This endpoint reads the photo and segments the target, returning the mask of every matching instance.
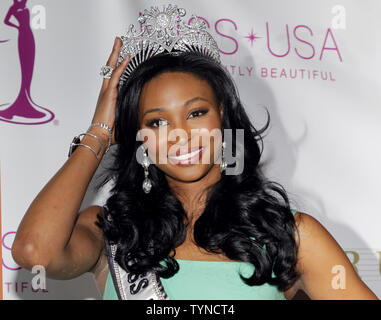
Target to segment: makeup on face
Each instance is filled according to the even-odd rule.
[[[174,155],[168,155],[168,158],[171,163],[179,165],[189,165],[197,163],[200,163],[205,147],[193,147],[195,148],[190,148],[184,152],[185,151],[178,150],[178,152]]]
[[[163,73],[158,77],[151,80],[144,86],[140,98],[140,115],[139,120],[142,128],[151,130],[154,142],[147,145],[149,154],[162,171],[169,176],[179,180],[189,181],[205,175],[214,164],[214,139],[210,139],[210,134],[214,129],[221,130],[222,109],[216,103],[216,98],[212,89],[207,82],[187,73],[177,72]],[[193,129],[197,132],[193,136]],[[175,130],[184,131],[179,133]]]

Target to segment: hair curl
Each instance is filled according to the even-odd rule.
[[[262,173],[259,163],[262,152],[259,147],[259,142],[263,143],[261,135],[268,127],[270,119],[269,112],[267,124],[260,130],[256,130],[250,121],[242,105],[232,78],[221,66],[202,54],[184,53],[179,55],[161,54],[153,57],[138,66],[120,89],[117,101],[115,124],[115,138],[117,143],[114,160],[99,188],[111,180],[115,182],[104,207],[106,215],[98,215],[98,225],[102,228],[105,238],[118,245],[115,260],[126,270],[137,274],[155,270],[161,278],[170,278],[180,269],[177,261],[170,255],[171,251],[184,242],[186,236],[187,216],[182,204],[170,189],[164,173],[154,165],[149,166],[149,175],[152,182],[151,192],[146,195],[142,189],[142,182],[144,178],[143,168],[136,160],[136,152],[142,141],[136,141],[136,135],[139,129],[138,116],[139,99],[143,87],[146,82],[164,72],[187,72],[200,79],[207,81],[213,90],[218,104],[222,103],[224,112],[222,122],[223,129],[244,129],[244,171],[238,175],[222,175],[221,179],[209,189],[205,209],[194,225],[194,238],[197,245],[212,253],[224,253],[229,259],[252,263],[255,268],[254,273],[248,278],[239,275],[247,285],[253,286],[268,283],[283,291],[290,287],[300,275],[295,270],[298,246],[294,232],[296,227],[286,192],[280,184],[267,180]],[[233,137],[233,151],[235,141]]]

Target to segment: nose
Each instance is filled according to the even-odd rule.
[[[190,139],[189,131],[186,130],[182,127],[177,127],[177,128],[170,130],[170,132],[168,134],[168,139],[170,142],[171,143],[175,145],[183,146],[187,145]]]

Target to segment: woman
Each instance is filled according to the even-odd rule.
[[[78,148],[34,200],[20,224],[12,249],[13,258],[21,266],[29,270],[36,264],[45,266],[47,277],[55,279],[71,279],[92,271],[105,299],[117,299],[116,290],[110,276],[110,264],[105,253],[108,242],[116,243],[118,248],[114,259],[125,269],[138,275],[153,271],[158,274],[170,299],[291,299],[299,289],[304,290],[311,299],[378,299],[357,275],[342,249],[327,231],[316,219],[305,213],[291,211],[286,193],[281,186],[266,180],[260,172],[258,165],[261,153],[258,144],[261,132],[253,128],[240,102],[232,80],[222,68],[203,55],[190,53],[176,56],[161,54],[139,65],[118,94],[118,82],[129,61],[125,59],[103,83],[92,123],[106,123],[113,131],[112,144],[118,143],[113,170],[114,185],[105,207],[91,206],[78,214],[86,189],[103,156],[103,150],[98,158],[86,148]],[[205,143],[191,135],[192,129],[223,130],[244,128],[244,168],[242,174],[228,175],[221,171],[222,162],[208,161],[216,159],[215,146],[221,147],[221,140],[211,139]],[[154,163],[144,169],[135,157],[142,142],[135,139],[140,128],[154,131],[155,140],[146,144],[147,153]],[[332,268],[339,265],[345,270],[345,285],[336,289]],[[122,42],[118,37],[108,61],[107,66],[116,66]],[[162,128],[183,130],[187,135],[174,140],[160,134]],[[89,131],[107,143],[108,131],[95,125]],[[84,136],[81,142],[97,150],[99,141],[89,136]],[[189,148],[195,144],[205,149],[200,153]],[[145,178],[150,180],[150,188],[141,188]],[[164,155],[157,151],[167,142]],[[183,152],[193,153],[193,158],[181,156]]]

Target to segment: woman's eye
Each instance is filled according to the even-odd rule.
[[[167,121],[162,119],[154,119],[150,121],[145,124],[149,127],[158,127],[163,125],[168,122]],[[191,112],[189,118],[198,117],[203,115],[207,113],[210,110],[204,109],[206,110],[200,110],[202,109]]]
[[[157,125],[159,122],[160,126],[162,122],[166,122],[165,120],[161,119],[154,119],[150,121],[147,124],[147,126],[152,127],[158,127],[158,125]]]
[[[190,117],[194,115],[198,117],[199,116],[201,116],[207,113],[209,111],[207,110],[197,110],[193,112],[190,114]]]

